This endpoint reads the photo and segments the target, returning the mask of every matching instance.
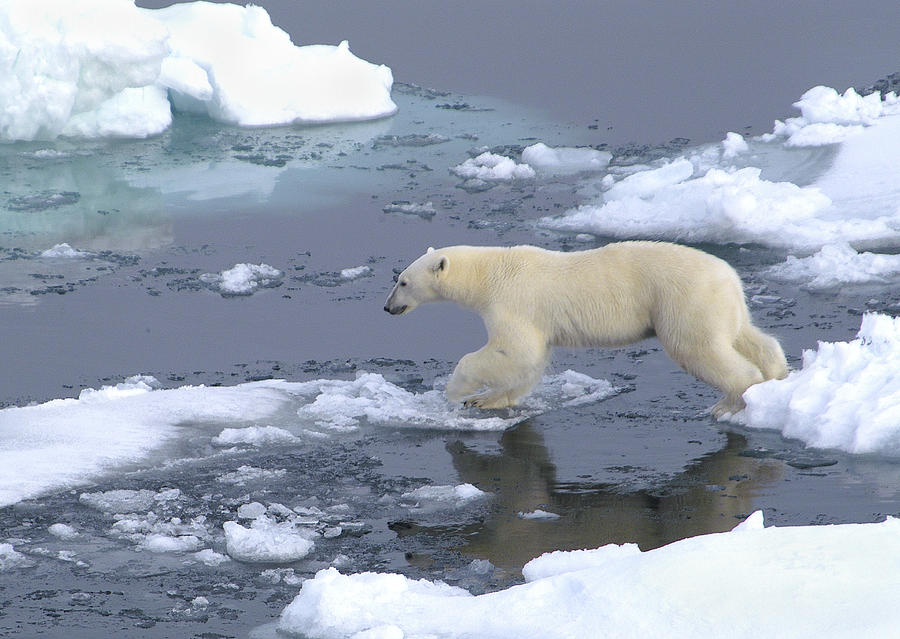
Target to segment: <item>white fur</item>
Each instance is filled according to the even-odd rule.
[[[500,247],[457,246],[428,251],[401,273],[384,309],[394,314],[408,313],[421,303],[448,300],[480,313],[488,333],[487,345],[461,359],[447,385],[447,398],[488,409],[514,405],[536,385],[548,361],[552,347],[623,346],[655,334],[671,358],[693,375],[725,392],[725,396],[712,410],[716,416],[743,408],[742,394],[750,385],[787,375],[787,365],[779,343],[752,325],[739,277],[725,261],[695,249],[670,243],[637,241],[616,243],[589,251],[562,253],[530,246]]]

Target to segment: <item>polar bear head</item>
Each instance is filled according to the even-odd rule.
[[[408,313],[414,309],[420,304],[444,299],[441,289],[441,285],[447,274],[450,260],[443,250],[436,250],[430,247],[427,252],[412,263],[397,277],[397,281],[386,301],[384,310],[393,315]]]

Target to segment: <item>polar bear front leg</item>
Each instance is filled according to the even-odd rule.
[[[479,350],[464,356],[457,365],[446,387],[446,395],[449,400],[484,409],[504,408],[514,405],[531,390],[540,379],[549,357],[549,347],[538,338],[527,339],[519,332],[514,340],[492,340]]]

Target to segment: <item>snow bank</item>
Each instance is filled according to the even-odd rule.
[[[594,171],[606,168],[613,157],[610,153],[589,148],[550,147],[543,143],[537,143],[524,149],[521,156],[522,162],[539,171],[552,174],[566,174],[587,171]]]
[[[819,290],[839,288],[848,285],[871,284],[886,284],[900,280],[900,255],[893,255],[868,252],[858,252],[845,242],[825,246],[815,254],[805,257],[788,256],[784,263],[772,267],[766,272],[772,277],[780,280],[798,282],[808,289]]]
[[[176,109],[204,113],[220,121],[241,125],[266,125],[371,119],[392,114],[397,110],[390,98],[392,75],[389,68],[362,61],[350,52],[346,42],[336,46],[294,46],[286,32],[274,26],[263,7],[193,2],[156,10],[137,9],[131,0],[11,0],[0,4],[0,140],[52,139],[58,136],[95,137],[146,137],[160,133],[171,124],[170,98]]]
[[[266,264],[252,264],[240,263],[217,274],[211,273],[206,273],[200,276],[201,281],[219,290],[223,296],[234,296],[249,295],[261,288],[277,287],[281,284],[283,273],[277,269]]]
[[[852,453],[874,453],[892,456],[900,456],[900,319],[880,314],[868,314],[863,317],[857,339],[847,342],[819,342],[817,350],[804,350],[802,368],[791,372],[785,380],[773,380],[750,387],[743,395],[748,407],[730,419],[751,428],[779,429],[786,437],[799,439],[812,447],[840,449]]]
[[[330,567],[304,583],[298,596],[282,612],[277,628],[284,633],[312,638],[365,637],[481,637],[487,639],[518,639],[522,637],[591,637],[642,638],[659,635],[661,628],[670,639],[705,637],[755,638],[760,636],[841,637],[889,635],[900,621],[895,599],[900,558],[900,520],[890,519],[882,523],[797,527],[740,527],[732,532],[694,537],[643,553],[633,546],[608,546],[593,552],[557,553],[537,559],[540,568],[525,567],[529,583],[474,597],[461,588],[392,574],[364,573],[346,576]]]

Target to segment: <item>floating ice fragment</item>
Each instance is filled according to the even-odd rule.
[[[539,509],[535,509],[534,511],[528,512],[521,512],[517,513],[518,518],[525,520],[552,521],[560,519],[560,515],[555,513],[550,512]]]
[[[67,243],[62,243],[53,246],[52,248],[45,250],[40,253],[40,257],[44,258],[53,259],[63,258],[66,259],[74,259],[90,257],[95,254],[88,252],[75,249]]]
[[[299,530],[291,523],[277,523],[263,515],[252,522],[249,529],[235,522],[224,522],[223,527],[225,533],[226,549],[229,556],[235,560],[251,563],[283,563],[295,561],[306,557],[314,546],[314,542],[309,538],[309,534]]]
[[[816,254],[805,257],[788,256],[785,262],[768,269],[768,274],[776,279],[799,282],[806,288],[816,290],[837,288],[848,285],[873,284],[885,284],[900,280],[900,255],[865,252],[858,252],[845,242],[823,246]]]
[[[214,567],[231,560],[227,556],[207,548],[203,550],[193,553],[190,557],[208,566]]]
[[[462,178],[469,180],[481,180],[490,182],[535,178],[535,170],[526,164],[519,164],[510,158],[489,152],[484,152],[474,158],[467,159],[461,164],[451,169],[453,173]]]
[[[200,276],[201,281],[219,289],[223,296],[231,296],[250,295],[259,288],[275,287],[280,285],[283,274],[282,272],[266,264],[255,264],[239,263],[233,267],[217,274],[206,273]]]
[[[212,439],[212,444],[219,446],[231,446],[239,444],[245,444],[259,447],[272,445],[297,443],[299,438],[286,429],[273,426],[248,426],[243,428],[226,428],[218,435]]]
[[[402,494],[401,501],[405,502],[415,508],[425,510],[431,510],[445,508],[458,508],[466,505],[471,502],[487,498],[491,495],[468,483],[454,486],[450,485],[424,486]]]
[[[34,562],[24,555],[14,549],[13,545],[6,543],[0,543],[0,573],[17,568],[22,568],[31,566]]]
[[[543,143],[537,143],[524,149],[521,156],[522,162],[535,169],[545,173],[562,174],[601,170],[607,167],[612,157],[610,153],[589,148],[550,147]]]
[[[722,155],[722,159],[731,159],[749,150],[749,146],[744,138],[739,133],[729,132],[726,136],[722,143],[723,150]]]
[[[56,523],[48,526],[48,532],[58,538],[65,541],[73,539],[79,536],[78,531],[70,525],[62,523]]]
[[[374,274],[371,267],[366,265],[340,270],[340,276],[346,280],[353,280]]]

